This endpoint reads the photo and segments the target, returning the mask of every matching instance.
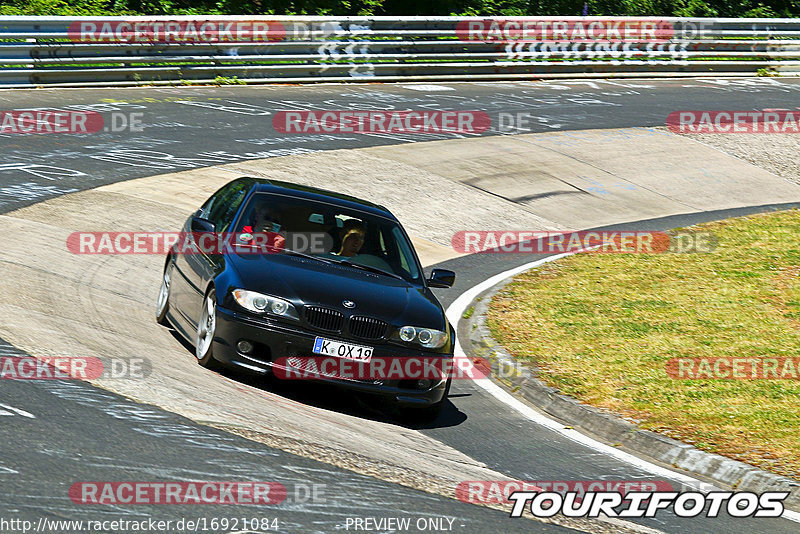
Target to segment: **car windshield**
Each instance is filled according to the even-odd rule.
[[[382,273],[412,282],[420,282],[421,274],[410,242],[397,222],[358,210],[348,209],[329,203],[266,193],[256,193],[248,203],[238,221],[236,231],[244,235],[266,233],[279,240],[282,253],[298,253],[314,257],[321,260],[352,264],[378,274]]]

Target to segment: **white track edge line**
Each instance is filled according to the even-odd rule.
[[[716,490],[711,485],[689,476],[652,463],[626,452],[600,442],[573,429],[567,428],[562,424],[536,411],[513,396],[494,382],[486,379],[474,379],[473,382],[482,388],[499,401],[507,405],[531,421],[559,433],[572,440],[648,472],[682,482],[688,486],[707,491]],[[477,296],[506,279],[546,263],[558,260],[581,251],[554,255],[513,268],[493,276],[474,286],[463,293],[447,308],[446,313],[449,321],[456,327],[467,307]],[[800,523],[800,513],[785,509],[782,518]],[[455,349],[455,357],[467,357],[458,338]]]

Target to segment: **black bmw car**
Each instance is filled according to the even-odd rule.
[[[450,388],[449,365],[453,358],[455,333],[430,287],[451,287],[455,273],[435,268],[427,280],[409,238],[398,220],[384,207],[346,195],[284,182],[244,177],[226,184],[186,221],[183,233],[226,245],[187,251],[185,247],[174,245],[166,260],[157,308],[157,322],[172,326],[195,347],[198,363],[209,368],[223,363],[259,373],[271,373],[282,378],[309,377],[380,396],[426,419],[439,413]],[[402,362],[390,372],[352,372],[353,366],[365,367],[380,361]],[[420,373],[422,368],[436,372]]]

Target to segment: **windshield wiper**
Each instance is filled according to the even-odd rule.
[[[312,259],[321,262],[328,264],[334,264],[339,262],[325,258],[320,257],[304,253],[283,247],[283,251],[288,254],[304,258]]]
[[[375,267],[356,263],[346,260],[339,260],[328,258],[324,258],[300,252],[292,249],[284,248],[283,251],[289,254],[318,261],[329,264],[341,264],[367,271],[391,277],[405,281],[405,279],[398,275]]]
[[[332,261],[352,267],[375,273],[381,274],[405,281],[405,279],[398,275],[372,266],[356,263],[346,260],[332,260]]]

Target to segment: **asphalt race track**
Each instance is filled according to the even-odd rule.
[[[106,183],[203,166],[317,150],[362,147],[451,138],[445,134],[384,134],[300,136],[280,134],[272,128],[271,115],[278,109],[320,110],[381,109],[484,110],[496,124],[499,113],[530,112],[534,117],[526,131],[534,132],[664,125],[668,114],[677,109],[733,109],[796,108],[800,85],[789,80],[759,79],[651,81],[570,81],[542,83],[494,83],[370,85],[328,85],[301,87],[262,86],[258,87],[63,89],[0,92],[1,109],[53,108],[104,113],[141,113],[143,131],[98,132],[93,134],[61,136],[23,136],[8,134],[0,136],[4,156],[0,169],[0,207],[3,211],[70,191],[92,188]]]
[[[490,531],[506,514],[366,477],[264,446],[131,401],[81,383],[59,381],[31,383],[9,381],[3,387],[3,400],[31,410],[36,419],[17,414],[4,417],[4,457],[0,466],[3,479],[3,518],[13,517],[38,522],[39,518],[112,520],[124,517],[131,520],[153,518],[168,520],[242,517],[243,510],[235,506],[190,507],[141,505],[125,511],[118,506],[97,505],[86,511],[65,498],[69,487],[77,480],[217,480],[222,472],[229,479],[260,481],[281,480],[288,490],[287,500],[279,506],[245,510],[246,516],[278,521],[281,532],[332,532],[343,528],[346,517],[408,516],[452,519],[454,532]],[[526,521],[508,525],[509,532],[572,532],[565,528]],[[315,490],[324,497],[324,502],[315,502],[312,496]],[[16,354],[3,346],[3,354]]]
[[[104,113],[141,113],[142,131],[104,131],[83,135],[0,135],[0,214],[58,196],[111,183],[199,167],[310,152],[453,138],[446,134],[345,134],[287,135],[274,131],[270,120],[276,110],[420,109],[485,111],[497,125],[499,113],[529,112],[536,117],[528,132],[663,126],[667,115],[677,109],[795,109],[800,101],[800,82],[759,78],[735,80],[621,81],[563,81],[548,83],[478,83],[172,88],[0,91],[1,110],[52,108]],[[5,441],[0,466],[0,518],[49,519],[189,518],[242,516],[242,507],[208,506],[88,506],[70,503],[66,490],[76,481],[109,480],[281,480],[290,491],[286,503],[245,513],[279,520],[280,532],[328,532],[346,529],[346,517],[376,517],[449,518],[454,532],[569,532],[567,527],[508,517],[507,512],[476,506],[358,474],[222,432],[155,407],[141,405],[120,396],[81,382],[4,380],[0,385],[0,417]],[[565,438],[528,420],[471,383],[461,381],[454,386],[445,414],[421,432],[516,480],[658,480],[652,474]],[[640,526],[671,533],[798,532],[798,524],[784,519],[678,518],[666,512],[655,519],[633,520]],[[440,264],[459,273],[455,288],[436,291],[445,308],[466,290],[490,276],[536,259],[528,255],[507,254],[458,257]],[[697,213],[631,223],[630,228],[658,230],[779,207],[763,206],[716,212]],[[314,394],[285,391],[286,396],[369,419],[383,417],[362,406],[351,406],[349,398],[328,400]],[[312,485],[324,485],[325,500],[313,502],[303,497]],[[19,355],[19,350],[2,342],[0,355]],[[482,135],[500,135],[495,129]]]

